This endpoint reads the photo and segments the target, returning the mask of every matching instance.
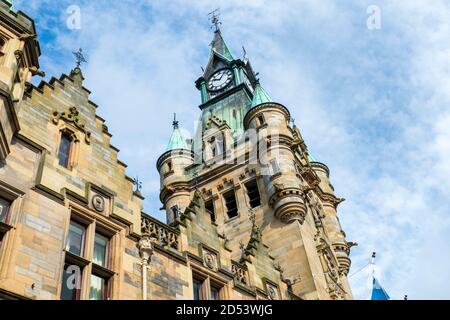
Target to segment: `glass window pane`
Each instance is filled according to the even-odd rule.
[[[79,224],[75,223],[76,222],[71,221],[69,228],[69,232],[67,242],[66,250],[79,256],[83,256],[84,250],[84,242],[85,228]]]
[[[79,294],[81,287],[81,269],[77,266],[72,266],[66,263],[64,267],[62,279],[61,300],[79,300]]]
[[[211,300],[220,300],[219,293],[219,289],[212,287],[211,288]]]
[[[0,199],[0,221],[6,223],[7,218],[10,206],[10,203],[7,201],[3,199]]]
[[[94,263],[104,267],[107,267],[108,263],[108,245],[109,239],[99,234],[96,234],[95,237],[94,250],[94,254],[93,261]]]
[[[193,284],[194,301],[195,300],[203,300],[202,289],[202,283],[199,281],[194,279]]]
[[[71,142],[71,138],[66,134],[61,135],[61,140],[59,149],[58,153],[59,163],[61,166],[68,167],[69,163],[70,150]]]
[[[91,275],[91,284],[89,298],[91,300],[107,300],[107,281],[104,279],[95,275]]]

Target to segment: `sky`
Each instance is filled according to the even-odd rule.
[[[330,168],[332,182],[338,196],[346,199],[337,210],[348,240],[359,243],[352,250],[351,286],[356,299],[370,298],[370,268],[365,268],[373,251],[377,252],[375,273],[392,299],[403,299],[405,294],[411,299],[450,299],[450,202],[448,194],[450,186],[450,4],[447,0],[421,1],[417,0],[403,1],[362,0],[348,1],[299,1],[255,0],[251,1],[161,0],[84,1],[66,0],[15,0],[15,7],[35,19],[42,52],[40,62],[48,80],[69,72],[74,66],[72,52],[82,47],[89,63],[82,67],[86,79],[84,85],[92,91],[91,99],[99,105],[98,114],[105,119],[113,135],[112,143],[121,150],[119,158],[129,165],[127,175],[140,177],[146,199],[144,211],[160,219],[164,219],[159,200],[159,178],[155,165],[157,158],[164,152],[172,130],[171,121],[175,111],[183,128],[191,133],[199,114],[200,95],[194,84],[208,60],[210,43],[213,36],[207,14],[220,6],[223,36],[235,57],[242,57],[242,45],[267,92],[278,102],[289,108],[312,154]],[[380,18],[377,28],[369,28],[374,5]],[[80,28],[72,20],[74,9],[79,8]]]

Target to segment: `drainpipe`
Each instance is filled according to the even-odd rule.
[[[142,299],[147,301],[147,277],[148,269],[150,268],[151,258],[153,254],[153,243],[155,243],[157,239],[151,237],[145,234],[140,240],[138,244],[139,253],[141,258],[142,272]]]

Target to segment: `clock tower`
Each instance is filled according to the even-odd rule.
[[[193,141],[182,138],[177,122],[166,152],[156,161],[161,180],[160,198],[167,215],[167,222],[174,227],[182,226],[191,214],[193,206],[203,204],[211,224],[226,243],[226,247],[235,261],[244,261],[252,251],[254,239],[259,239],[268,249],[276,267],[282,274],[294,294],[303,299],[351,299],[352,295],[347,278],[350,266],[349,250],[354,244],[346,240],[337,215],[337,205],[344,200],[336,197],[329,178],[330,172],[326,165],[316,161],[312,158],[298,128],[293,122],[288,108],[274,100],[261,85],[247,57],[235,58],[224,40],[216,20],[216,28],[211,46],[209,60],[203,74],[195,83],[201,97],[201,119]]]
[[[251,103],[256,77],[248,59],[235,59],[225,42],[218,27],[214,33],[214,38],[211,44],[210,58],[203,74],[196,82],[196,86],[201,94],[201,101],[202,119],[203,125],[206,125],[210,116],[214,115],[227,122],[234,137],[243,133],[243,121],[245,110]]]

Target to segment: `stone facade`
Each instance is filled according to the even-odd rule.
[[[0,299],[61,299],[70,296],[75,299],[256,299],[350,299],[352,294],[346,277],[350,266],[349,251],[352,243],[346,242],[335,209],[341,200],[334,196],[327,167],[321,163],[309,161],[306,147],[297,128],[289,125],[289,111],[279,104],[265,102],[249,110],[247,104],[236,112],[229,104],[247,97],[250,103],[258,94],[247,89],[258,85],[255,78],[249,84],[237,83],[240,68],[248,62],[233,60],[234,76],[239,99],[235,99],[226,92],[221,95],[229,102],[208,116],[203,105],[203,122],[200,137],[163,154],[157,164],[161,177],[161,199],[167,211],[168,223],[163,223],[142,212],[143,197],[126,174],[126,165],[118,159],[119,150],[110,144],[111,135],[104,121],[96,112],[97,105],[89,99],[90,91],[84,87],[82,70],[77,66],[70,73],[35,86],[30,83],[32,76],[43,76],[38,60],[40,52],[33,20],[24,14],[11,11],[8,2],[0,0],[0,206]],[[283,138],[271,143],[264,156],[255,164],[251,164],[252,144],[234,142],[236,135],[258,127],[258,140],[270,141],[272,125]],[[289,163],[293,166],[274,174],[267,174],[260,160],[273,161],[275,147],[282,152],[280,166]],[[226,195],[231,191],[235,194],[236,216],[229,218]],[[197,83],[202,95],[202,104],[208,103],[205,74]],[[207,149],[218,133],[222,134],[223,150]],[[248,197],[249,187],[257,191],[260,197],[258,206]],[[207,72],[217,67],[213,54]],[[225,120],[226,114],[235,116],[235,122]],[[257,123],[264,116],[266,124]],[[220,94],[212,98],[221,102]],[[201,145],[199,153],[194,149]],[[223,161],[241,159],[245,161]]]

